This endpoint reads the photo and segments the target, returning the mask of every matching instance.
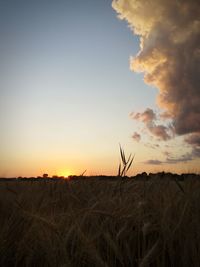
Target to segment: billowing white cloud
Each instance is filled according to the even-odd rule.
[[[120,19],[125,19],[129,24],[134,34],[139,35],[140,41],[140,50],[138,54],[130,59],[130,70],[144,72],[144,78],[146,83],[151,84],[157,87],[159,91],[157,102],[159,107],[163,110],[161,118],[171,119],[175,135],[192,134],[196,136],[185,141],[192,146],[194,141],[199,143],[200,135],[200,1],[192,0],[113,0],[112,5],[117,12]],[[155,128],[151,128],[152,133],[162,136],[164,140],[168,140],[169,135],[165,135],[166,129],[161,126]],[[145,115],[138,115],[134,118],[146,121]]]

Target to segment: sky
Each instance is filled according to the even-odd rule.
[[[122,0],[117,1],[99,0],[17,0],[0,0],[0,117],[0,177],[25,176],[36,176],[46,173],[50,175],[78,175],[87,170],[86,175],[116,175],[120,158],[119,147],[120,142],[127,155],[132,152],[135,156],[132,168],[128,174],[133,175],[137,173],[162,171],[181,172],[199,172],[200,142],[200,111],[199,104],[200,98],[199,77],[200,55],[199,46],[200,10],[198,1],[172,1],[156,0],[152,1]]]

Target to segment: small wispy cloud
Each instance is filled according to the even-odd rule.
[[[186,143],[187,143],[194,146],[200,146],[200,133],[197,133],[190,135],[185,138]]]
[[[176,158],[171,157],[167,157],[166,161],[164,162],[167,164],[174,164],[183,162],[187,162],[193,160],[192,154],[190,153],[187,154]]]
[[[131,118],[142,122],[146,124],[151,123],[155,120],[156,120],[156,114],[152,109],[148,108],[145,111],[140,113],[140,112],[135,113],[133,112],[130,114]]]
[[[199,158],[200,156],[200,147],[194,147],[192,151],[192,153],[191,153],[193,158]]]
[[[152,159],[148,160],[144,162],[143,163],[151,165],[159,165],[163,164],[163,162],[159,160],[150,160]]]
[[[134,132],[132,136],[132,139],[135,141],[139,142],[141,139],[141,135],[139,133],[135,132]]]
[[[171,137],[168,132],[169,130],[166,126],[162,125],[156,125],[152,124],[154,125],[147,125],[148,130],[156,137],[158,137],[160,139],[165,141],[171,139]]]
[[[161,146],[159,144],[149,143],[147,143],[143,144],[147,147],[151,148],[152,149],[157,149]]]
[[[171,128],[169,127],[163,126],[165,125],[156,124],[157,116],[155,112],[152,109],[148,108],[145,111],[140,113],[141,112],[134,113],[134,112],[130,114],[131,118],[135,120],[140,121],[144,124],[147,130],[155,137],[156,137],[161,140],[165,141],[171,139],[172,136],[168,133],[171,133]]]
[[[191,153],[191,157],[195,159],[196,158],[200,158],[200,132],[194,134],[192,134],[188,136],[185,138],[185,142],[190,145],[191,145],[192,149]]]
[[[180,157],[176,157],[172,156],[169,152],[163,152],[163,154],[165,154],[167,156],[165,160],[158,160],[150,159],[144,162],[143,163],[151,165],[155,165],[168,164],[175,164],[184,162],[185,163],[190,161],[194,159],[194,155],[192,151],[192,153],[188,153],[184,155],[178,156]],[[200,149],[198,152],[200,156]]]
[[[164,151],[162,152],[163,154],[164,155],[168,157],[170,157],[171,153],[168,151]]]

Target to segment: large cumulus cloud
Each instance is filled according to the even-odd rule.
[[[140,36],[140,51],[130,62],[130,66],[133,71],[139,71],[144,72],[145,83],[152,84],[158,88],[159,92],[157,102],[160,108],[164,111],[162,116],[172,119],[173,128],[176,135],[191,134],[192,137],[184,140],[195,149],[194,153],[198,154],[197,148],[199,148],[200,130],[200,1],[196,0],[123,0],[114,0],[112,4],[113,8],[117,11],[119,18],[127,20],[134,33]],[[162,135],[162,131],[167,129],[161,128],[154,132]],[[145,116],[138,118],[143,120]],[[164,137],[167,141],[168,136]]]

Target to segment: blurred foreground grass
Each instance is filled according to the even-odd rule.
[[[196,266],[200,266],[200,180],[191,177],[180,182],[184,192],[179,187],[176,183],[167,177],[163,179],[157,178],[141,181],[131,179],[101,180],[97,178],[74,180],[69,180],[11,181],[0,181],[0,266],[4,267],[11,266],[59,267],[82,266],[138,266],[142,267],[147,266],[157,267],[166,266]]]

